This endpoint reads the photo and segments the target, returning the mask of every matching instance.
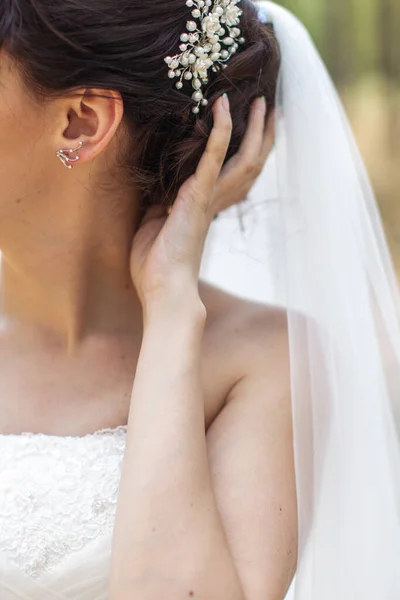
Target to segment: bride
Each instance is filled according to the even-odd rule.
[[[284,600],[291,583],[295,600],[396,600],[400,595],[399,458],[400,337],[398,288],[375,200],[336,92],[305,29],[289,12],[270,2],[243,0],[85,0],[49,3],[42,0],[4,0],[0,12],[0,176],[1,317],[0,484],[0,600],[140,600],[193,598],[208,600]]]

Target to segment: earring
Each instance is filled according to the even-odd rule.
[[[56,155],[67,168],[72,169],[72,165],[67,164],[70,162],[75,162],[79,160],[80,158],[79,156],[73,157],[74,158],[70,157],[65,153],[76,153],[83,146],[84,142],[80,141],[78,146],[74,149],[70,149],[62,150],[57,151]]]

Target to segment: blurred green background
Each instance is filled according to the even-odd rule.
[[[278,0],[278,3],[294,12],[305,23],[326,63],[343,99],[361,150],[367,165],[377,196],[388,239],[398,272],[400,275],[400,0]]]

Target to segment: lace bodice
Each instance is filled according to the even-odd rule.
[[[126,426],[121,426],[115,429],[107,429],[81,437],[60,437],[41,434],[0,435],[0,553],[29,577],[38,580],[52,570],[70,555],[79,551],[94,540],[112,532],[126,435]]]

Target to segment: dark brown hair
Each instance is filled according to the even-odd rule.
[[[227,64],[227,68],[214,75],[205,92],[210,104],[202,109],[199,116],[191,112],[193,103],[189,89],[177,91],[168,75],[168,69],[163,58],[177,53],[180,36],[191,13],[184,0],[1,0],[0,15],[0,46],[17,62],[29,91],[40,98],[48,99],[82,88],[114,89],[121,93],[124,105],[124,122],[132,137],[132,147],[119,158],[119,164],[125,175],[139,187],[144,207],[157,203],[170,202],[185,179],[193,173],[204,149],[212,126],[212,104],[223,92],[228,93],[233,117],[233,133],[228,158],[238,149],[246,127],[250,104],[257,96],[265,95],[269,108],[273,106],[279,65],[279,49],[271,28],[259,23],[254,5],[248,0],[242,0],[241,32],[246,41]]]

